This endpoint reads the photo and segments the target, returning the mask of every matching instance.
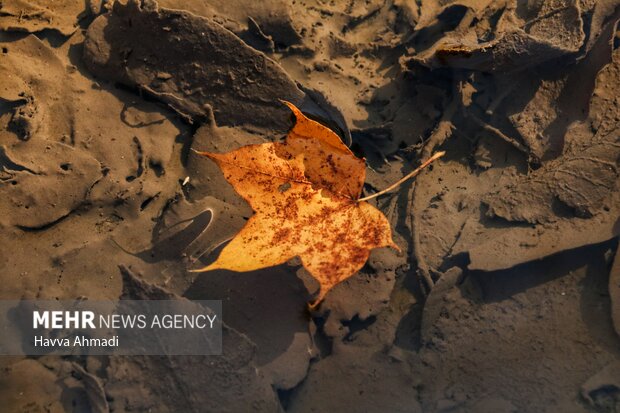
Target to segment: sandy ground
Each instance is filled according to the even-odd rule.
[[[224,300],[224,355],[207,357],[0,357],[0,410],[10,412],[501,412],[620,412],[620,259],[617,254],[620,225],[620,45],[618,0],[418,0],[268,0],[171,0],[130,2],[7,0],[0,2],[0,299],[101,299],[165,297]],[[392,223],[394,239],[403,251],[375,250],[361,272],[335,288],[313,313],[306,309],[318,285],[297,262],[249,273],[219,271],[197,274],[186,271],[211,259],[252,213],[212,162],[190,150],[228,151],[246,144],[280,140],[291,126],[291,115],[278,99],[290,100],[308,115],[334,129],[367,164],[366,195],[392,184],[437,149],[448,154],[416,179],[375,202]]]

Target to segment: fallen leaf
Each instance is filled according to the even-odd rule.
[[[202,18],[188,11],[159,8],[156,2],[115,1],[110,12],[97,17],[89,27],[85,35],[83,59],[88,70],[97,77],[138,89],[168,105],[187,120],[206,120],[210,115],[211,107],[215,108],[217,120],[222,126],[243,124],[258,128],[283,132],[288,128],[285,109],[269,98],[275,93],[300,105],[304,100],[305,95],[279,64],[247,44],[236,35],[210,18]],[[168,28],[174,35],[163,41],[162,27]],[[178,6],[185,6],[186,1],[180,1]]]
[[[296,121],[284,142],[249,145],[224,154],[197,152],[216,162],[235,189],[250,205],[255,213],[243,228],[223,250],[215,262],[197,271],[221,269],[244,272],[282,264],[297,255],[304,266],[320,284],[320,291],[312,307],[316,306],[331,288],[353,275],[366,263],[371,249],[388,246],[398,249],[392,239],[390,226],[385,216],[371,204],[359,200],[365,177],[365,161],[355,156],[333,131],[306,117],[291,103],[284,102],[294,113]]]

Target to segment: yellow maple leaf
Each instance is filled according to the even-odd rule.
[[[215,161],[223,172],[226,179],[250,205],[255,213],[237,235],[224,247],[216,261],[196,272],[220,269],[245,272],[282,264],[294,257],[300,257],[302,264],[320,284],[320,292],[311,307],[316,306],[331,288],[353,275],[366,263],[371,249],[388,246],[399,249],[392,239],[389,222],[381,212],[360,197],[365,178],[365,160],[355,156],[333,131],[306,117],[292,103],[284,102],[293,111],[296,120],[285,141],[245,146],[227,153],[196,152]],[[391,190],[410,175],[386,190]]]

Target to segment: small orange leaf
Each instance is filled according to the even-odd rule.
[[[284,142],[249,145],[224,154],[197,152],[215,161],[238,193],[248,202],[255,212],[243,228],[222,251],[214,263],[197,271],[221,269],[236,271],[250,271],[281,264],[296,256],[300,257],[303,265],[320,284],[320,291],[312,307],[319,303],[331,288],[353,275],[366,263],[371,249],[388,246],[398,249],[392,240],[390,226],[384,215],[377,209],[366,202],[359,202],[365,175],[365,161],[355,156],[333,131],[306,117],[292,103],[284,102],[294,113],[296,122]]]

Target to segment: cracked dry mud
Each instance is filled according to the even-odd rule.
[[[163,298],[223,300],[224,352],[220,357],[0,357],[0,404],[2,411],[105,412],[253,411],[322,412],[614,412],[620,410],[620,213],[620,45],[618,0],[449,0],[281,1],[219,0],[69,1],[4,0],[0,4],[0,299],[72,299]],[[214,165],[190,150],[224,152],[246,145],[281,140],[293,122],[279,99],[289,100],[311,117],[334,129],[367,163],[366,194],[374,193],[402,177],[436,149],[448,154],[411,182],[375,202],[389,219],[402,254],[388,249],[375,250],[361,272],[334,288],[311,314],[306,306],[319,286],[295,260],[277,267],[245,273],[218,271],[196,274],[187,270],[206,263],[243,225],[252,212]]]

